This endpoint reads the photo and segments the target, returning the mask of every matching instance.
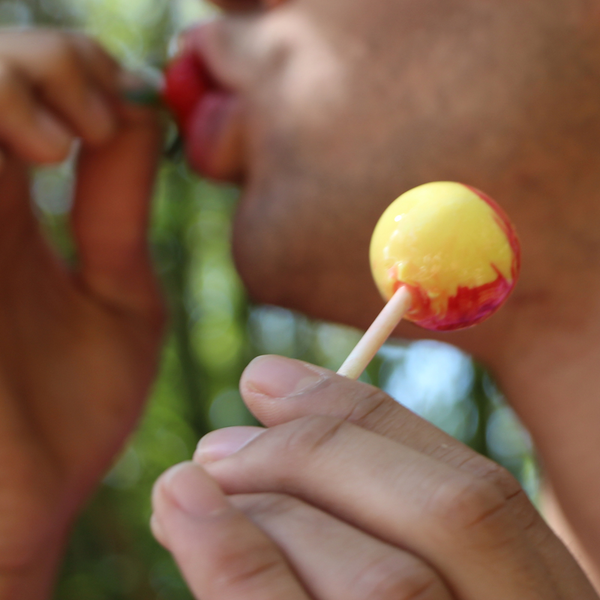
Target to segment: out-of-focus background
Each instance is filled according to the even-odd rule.
[[[185,600],[191,597],[168,554],[153,539],[149,530],[151,485],[171,464],[190,459],[199,437],[214,428],[255,423],[242,402],[237,388],[240,374],[254,356],[268,352],[299,358],[336,370],[361,335],[356,330],[311,321],[290,311],[249,304],[230,259],[230,222],[238,194],[235,189],[214,187],[191,174],[181,160],[165,161],[157,191],[151,239],[158,268],[171,303],[172,319],[160,374],[143,421],[76,526],[55,598],[59,600]],[[538,487],[538,474],[529,440],[489,376],[465,354],[447,345],[425,341],[408,344],[396,343],[386,346],[363,379],[381,387],[411,409],[510,469],[535,499]],[[132,69],[165,64],[170,42],[178,31],[215,12],[200,0],[1,0],[0,26],[30,27],[34,25],[83,29],[96,37]],[[72,251],[64,219],[70,208],[72,168],[69,164],[37,172],[35,184],[37,202],[50,233],[67,257]]]

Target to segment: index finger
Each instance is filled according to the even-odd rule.
[[[377,388],[339,376],[329,370],[296,360],[275,356],[263,356],[252,361],[241,377],[240,390],[245,402],[256,418],[269,427],[275,426],[308,416],[316,415],[336,417],[400,443],[451,466],[494,481],[501,480],[501,469],[498,465],[475,453],[465,445],[415,414]]]
[[[29,83],[38,98],[46,104],[87,143],[94,145],[104,143],[113,135],[117,126],[116,115],[112,103],[117,96],[119,68],[97,45],[81,35],[58,31],[37,30],[29,32],[5,32],[0,35],[0,61],[19,72]]]

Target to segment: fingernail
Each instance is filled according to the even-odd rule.
[[[200,441],[194,455],[194,459],[199,462],[204,463],[213,462],[229,456],[239,451],[253,440],[266,431],[264,429],[253,427],[234,427],[214,431],[203,437]]]
[[[223,493],[214,480],[210,478],[200,466],[191,462],[187,462],[174,467],[165,474],[162,482],[163,490],[174,503],[187,514],[195,518],[203,518],[230,508]]]
[[[261,394],[275,398],[282,398],[306,392],[325,379],[326,375],[321,372],[315,367],[299,361],[276,356],[264,356],[256,359],[248,366],[242,378],[242,386],[248,387]]]

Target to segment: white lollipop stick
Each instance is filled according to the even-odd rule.
[[[379,315],[340,368],[337,374],[353,379],[358,379],[371,361],[410,309],[412,304],[412,295],[407,287],[402,286],[397,291]]]

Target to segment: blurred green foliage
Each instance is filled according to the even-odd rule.
[[[238,393],[238,380],[247,362],[260,353],[274,353],[299,358],[336,370],[361,335],[354,330],[325,323],[315,323],[297,314],[272,307],[250,306],[230,259],[230,225],[238,194],[235,189],[214,187],[192,175],[181,162],[164,162],[157,189],[151,239],[155,257],[171,306],[171,330],[165,345],[161,371],[142,423],[80,520],[73,535],[56,595],[57,600],[182,600],[191,598],[169,555],[152,539],[149,529],[151,487],[158,476],[175,463],[190,459],[198,439],[213,428],[255,423]],[[460,351],[437,342],[388,345],[365,374],[364,380],[380,386],[417,413],[509,468],[534,496],[537,488],[537,472],[529,440],[488,375]],[[129,67],[137,69],[164,64],[170,43],[176,32],[213,11],[197,0],[5,0],[0,5],[0,25],[78,27],[97,37]],[[38,171],[35,182],[36,200],[51,234],[66,258],[74,254],[66,225],[72,186],[72,164]]]

